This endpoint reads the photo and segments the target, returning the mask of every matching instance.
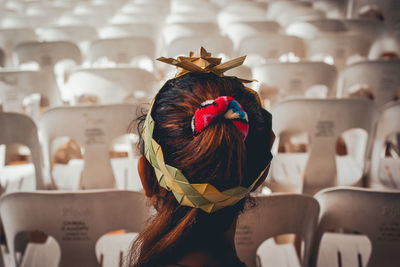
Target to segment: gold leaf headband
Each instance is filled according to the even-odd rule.
[[[155,123],[151,115],[156,96],[153,100],[151,107],[147,115],[142,132],[142,137],[144,141],[144,152],[146,158],[153,167],[158,181],[159,185],[167,190],[172,192],[177,200],[181,205],[199,208],[209,213],[214,212],[224,207],[234,205],[250,193],[253,188],[264,174],[268,166],[264,169],[249,187],[238,186],[224,191],[220,191],[212,185],[207,183],[203,184],[191,184],[182,173],[182,171],[165,163],[162,148],[153,138],[153,134]],[[177,78],[189,72],[200,72],[204,73],[211,72],[222,77],[224,72],[235,67],[239,66],[243,63],[245,56],[220,64],[221,58],[213,58],[202,46],[199,57],[194,57],[191,51],[189,57],[178,57],[178,59],[168,58],[159,58],[158,60],[178,67]],[[257,93],[249,88],[245,88],[254,94],[260,106],[261,104]],[[272,160],[272,154],[269,153],[268,163]],[[243,82],[250,82],[252,80],[238,79]],[[271,124],[271,117],[269,117],[269,124]]]

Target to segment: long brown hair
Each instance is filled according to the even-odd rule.
[[[270,123],[266,123],[268,114],[259,105],[254,94],[244,88],[243,84],[235,77],[220,77],[211,73],[189,73],[181,77],[167,81],[156,97],[151,114],[155,122],[153,137],[163,149],[164,157],[166,163],[181,170],[187,179],[192,183],[210,183],[220,190],[224,190],[241,185],[248,187],[254,181],[269,162],[270,137],[271,127]],[[201,249],[215,253],[216,258],[222,259],[224,253],[220,248],[222,234],[229,229],[244,206],[245,198],[233,206],[226,207],[216,212],[209,214],[199,209],[179,205],[173,194],[158,186],[154,173],[153,176],[153,195],[157,196],[157,212],[133,244],[128,261],[129,266],[138,267],[167,265],[180,259],[186,252]],[[229,121],[222,118],[212,123],[194,139],[191,127],[191,120],[196,110],[204,101],[216,98],[220,96],[230,96],[237,100],[248,114],[249,122],[249,133],[244,143],[241,132]],[[140,132],[145,119],[143,115],[139,120],[138,128]],[[140,147],[143,155],[143,145],[141,140]]]

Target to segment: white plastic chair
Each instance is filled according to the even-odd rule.
[[[0,81],[12,87],[24,96],[37,93],[47,98],[49,102],[50,106],[57,106],[62,104],[59,90],[56,81],[52,72],[43,70],[41,71],[26,71],[10,70],[0,71]]]
[[[136,95],[137,100],[147,102],[147,100],[151,98],[155,87],[156,79],[152,73],[139,68],[127,67],[115,67],[113,68],[84,68],[75,70],[70,76],[68,81],[63,90],[67,93],[71,93],[75,99],[81,95],[92,95],[97,97],[99,101],[98,104],[103,104],[122,103],[131,94]]]
[[[301,21],[294,22],[287,26],[285,30],[286,34],[299,37],[299,38],[310,39],[316,36],[322,32],[342,32],[347,30],[346,26],[341,20],[335,19],[321,19],[317,20]]]
[[[282,133],[307,133],[309,142],[308,157],[304,153],[288,154],[284,153],[276,155],[273,160],[271,168],[271,181],[270,186],[273,191],[288,191],[301,192],[312,195],[324,188],[338,185],[359,185],[366,167],[366,160],[372,144],[373,132],[377,120],[378,112],[377,108],[370,100],[362,99],[294,99],[284,101],[276,105],[272,110],[273,118],[273,129],[276,135],[280,139]],[[336,156],[336,142],[343,132],[354,128],[366,130],[368,137],[365,143],[361,141],[360,148],[355,149],[356,153],[349,152],[344,158]],[[298,163],[294,171],[298,175],[289,174],[287,164]],[[280,175],[282,168],[285,175]],[[304,170],[299,166],[305,164]]]
[[[374,102],[380,107],[393,100],[398,92],[400,83],[400,78],[398,74],[400,71],[400,60],[376,60],[374,61],[365,61],[353,64],[345,68],[339,76],[337,96],[340,97],[347,97],[352,93],[351,90],[355,85],[364,85],[371,89],[374,94]]]
[[[116,138],[127,133],[131,122],[136,118],[136,110],[137,106],[129,104],[119,104],[117,105],[93,106],[83,106],[61,107],[49,109],[42,114],[39,123],[39,128],[43,137],[43,147],[45,156],[46,168],[50,170],[52,155],[52,142],[56,137],[67,136],[75,140],[84,147],[84,167],[81,175],[80,184],[80,188],[85,189],[114,188],[116,183],[111,165],[109,152],[112,141]],[[64,122],[72,122],[74,125],[69,125]]]
[[[107,21],[107,17],[101,16],[97,14],[66,14],[58,18],[55,24],[61,26],[78,26],[82,25],[86,26],[99,27],[106,25]]]
[[[348,30],[357,33],[359,33],[371,39],[372,42],[374,40],[385,31],[385,24],[382,22],[374,20],[364,19],[358,19],[354,18],[352,19],[346,19],[342,21],[345,25]]]
[[[5,65],[5,61],[6,57],[5,59],[6,56],[4,51],[0,48],[0,67],[4,67]]]
[[[236,228],[235,242],[237,251],[239,258],[243,261],[250,267],[260,266],[257,262],[257,257],[256,253],[259,246],[266,240],[273,237],[284,234],[292,233],[296,234],[302,238],[304,243],[302,266],[306,267],[309,263],[314,233],[317,225],[319,210],[319,206],[316,200],[310,196],[293,194],[279,194],[275,193],[268,196],[255,196],[255,207],[249,209],[239,216],[238,222]]]
[[[34,30],[30,28],[20,28],[6,29],[2,28],[4,29],[0,29],[0,47],[5,50],[4,51],[8,60],[11,60],[12,54],[12,52],[15,46],[22,42],[35,41],[37,38]]]
[[[2,129],[0,132],[0,144],[21,144],[27,146],[30,150],[32,162],[35,168],[35,173],[36,189],[45,189],[46,185],[42,173],[43,163],[42,158],[41,149],[38,137],[37,128],[33,120],[27,116],[22,114],[12,113],[0,112],[0,128]]]
[[[279,15],[283,13],[287,10],[297,7],[311,7],[312,3],[311,2],[299,1],[274,1],[270,3],[269,4],[267,12],[267,18],[272,20],[276,20]]]
[[[321,62],[270,62],[272,63],[267,63],[253,69],[253,78],[257,80],[260,84],[264,84],[270,87],[278,88],[282,97],[295,96],[299,96],[303,97],[307,89],[314,85],[325,85],[329,89],[328,96],[333,96],[335,91],[335,86],[337,74],[335,67]]]
[[[292,23],[296,22],[297,21],[318,20],[323,19],[325,18],[325,14],[323,11],[314,9],[310,7],[293,7],[287,10],[286,10],[277,16],[276,20],[282,27],[286,27]]]
[[[98,38],[97,30],[93,27],[89,26],[78,25],[80,26],[57,26],[38,29],[38,35],[41,40],[49,42],[52,41],[71,41],[78,44],[84,41],[90,41],[94,40]]]
[[[181,37],[197,37],[211,35],[219,35],[219,29],[217,24],[213,22],[187,22],[185,23],[179,23],[171,24],[164,26],[163,31],[163,38],[165,41],[165,45],[169,44],[173,41]]]
[[[314,197],[318,200],[321,209],[318,227],[316,232],[312,257],[312,267],[316,266],[320,243],[322,237],[325,232],[341,229],[349,231],[356,231],[368,237],[372,244],[372,252],[369,259],[362,259],[363,266],[373,267],[377,266],[382,267],[394,267],[399,265],[400,261],[399,247],[400,242],[396,235],[400,221],[398,214],[400,199],[400,192],[388,192],[357,188],[342,188],[332,188],[321,191]]]
[[[152,210],[146,203],[146,198],[143,193],[131,191],[101,190],[99,191],[89,191],[73,192],[51,191],[21,192],[9,194],[3,197],[0,202],[0,212],[5,231],[9,251],[16,266],[20,266],[15,257],[16,242],[15,238],[18,233],[26,231],[41,231],[52,237],[57,241],[61,251],[61,257],[58,267],[83,266],[81,267],[101,266],[101,258],[96,258],[95,247],[97,240],[104,234],[117,230],[123,229],[129,232],[141,232]]]
[[[322,60],[322,57],[326,56],[330,56],[334,61],[335,66],[337,67],[338,71],[341,71],[345,66],[349,57],[355,55],[363,56],[367,56],[370,46],[370,40],[366,37],[360,34],[353,33],[349,32],[338,32],[334,33],[327,33],[321,34],[312,39],[307,41],[307,50],[308,58],[312,60],[316,60],[317,59]]]
[[[398,7],[397,5],[397,1],[387,0],[373,1],[375,0],[353,0],[350,5],[349,3],[348,13],[348,17],[355,18],[353,17],[358,17],[359,11],[364,7],[369,5],[370,6],[374,6],[378,7],[383,14],[383,18],[384,22],[388,27],[392,27],[396,25],[399,21],[399,16],[400,12]]]
[[[96,40],[92,42],[89,52],[88,59],[92,63],[101,58],[106,58],[111,61],[118,63],[129,63],[134,57],[141,56],[145,56],[151,59],[155,58],[155,45],[153,40],[148,38],[140,37],[129,37],[125,38],[120,38],[110,39]]]
[[[233,48],[232,42],[228,37],[217,35],[211,35],[209,36],[199,36],[181,37],[176,39],[169,44],[166,48],[168,57],[174,57],[180,55],[187,55],[189,51],[197,52],[202,46],[209,51],[213,51],[213,55],[224,54],[229,57],[232,56]]]
[[[280,30],[280,25],[274,21],[262,20],[255,21],[251,20],[246,21],[242,21],[231,24],[226,27],[223,31],[226,35],[228,35],[233,42],[236,50],[240,44],[240,43],[251,36],[256,36],[260,34],[268,33],[272,32],[273,33],[278,33]]]
[[[250,1],[250,4],[245,5],[232,3],[225,8],[219,13],[217,18],[220,28],[224,30],[226,28],[230,25],[242,21],[267,19],[266,14],[266,10],[257,6],[252,5]]]
[[[133,37],[144,37],[153,39],[156,43],[158,40],[158,27],[152,23],[132,23],[128,24],[118,24],[110,25],[103,27],[99,29],[99,37],[102,39]]]
[[[56,41],[52,42],[28,42],[22,43],[16,46],[14,50],[14,56],[16,65],[18,65],[29,62],[37,62],[42,69],[48,68],[53,69],[55,64],[60,60],[69,59],[73,60],[75,63],[80,64],[82,59],[81,53],[77,45],[71,42],[63,41]]]
[[[291,52],[298,57],[304,58],[305,54],[305,47],[302,39],[292,36],[285,35],[277,33],[266,33],[256,36],[251,36],[245,39],[240,43],[237,53],[241,55],[245,55],[256,54],[268,59],[278,59],[281,55],[290,53]]]
[[[368,59],[372,60],[381,59],[383,54],[388,53],[393,53],[398,57],[396,58],[400,57],[400,35],[395,33],[393,34],[382,34],[379,38],[375,39],[370,48],[368,55]]]
[[[397,158],[384,158],[385,141],[390,134],[400,133],[400,102],[396,102],[394,103],[388,104],[382,108],[378,124],[375,138],[372,152],[370,176],[370,187],[381,189],[393,189],[400,190],[400,181],[399,177],[400,165],[400,160]]]

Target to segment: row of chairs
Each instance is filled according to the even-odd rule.
[[[400,69],[400,60],[376,60],[360,62],[347,67],[338,75],[336,68],[326,63],[305,61],[295,62],[282,62],[266,63],[251,70],[244,66],[232,71],[227,72],[227,75],[233,75],[244,78],[255,78],[258,82],[252,86],[259,92],[267,107],[271,107],[283,99],[296,97],[321,98],[333,97],[344,98],[359,96],[372,99],[380,107],[399,98],[400,92],[398,86],[399,82],[397,73]],[[102,104],[109,104],[127,102],[145,102],[153,96],[155,88],[160,86],[159,77],[143,69],[132,67],[119,67],[95,68],[78,68],[71,72],[63,85],[59,86],[51,72],[44,70],[39,71],[15,70],[6,70],[0,72],[1,89],[0,93],[4,111],[11,111],[22,112],[23,99],[32,94],[36,93],[47,100],[47,106],[54,107],[66,102],[73,105],[79,104],[81,96],[90,96],[95,99],[91,103]]]
[[[394,160],[393,168],[383,162],[388,138],[400,131],[397,121],[400,106],[398,102],[388,105],[379,113],[377,107],[368,100],[360,99],[297,99],[280,102],[272,111],[274,117],[273,128],[278,138],[274,150],[275,158],[272,163],[271,174],[272,182],[268,185],[275,191],[292,191],[313,194],[320,189],[336,185],[361,185],[363,176],[369,173],[372,178],[371,185],[398,189],[395,158],[389,160]],[[55,141],[57,137],[69,136],[84,147],[84,163],[79,188],[106,188],[115,186],[109,152],[113,140],[127,133],[129,126],[137,116],[138,105],[126,104],[116,104],[103,106],[76,106],[51,108],[44,112],[38,121],[39,130],[43,149],[40,148],[38,130],[35,123],[25,115],[14,113],[0,113],[2,127],[8,131],[2,131],[0,141],[4,144],[19,143],[29,146],[36,173],[36,188],[41,189],[52,183],[54,188],[54,179],[50,180]],[[305,144],[309,144],[308,149],[301,151],[278,151],[284,142],[291,142],[291,137],[300,134],[306,134]],[[344,137],[345,155],[337,155],[337,141]],[[46,175],[42,174],[42,149],[44,152]],[[382,170],[385,165],[390,170],[383,173],[390,173],[382,177]],[[370,173],[369,162],[372,154],[372,168]],[[355,133],[345,134],[351,129],[356,129]],[[132,133],[136,133],[135,128],[131,126]],[[291,162],[296,165],[290,167]]]
[[[399,241],[396,235],[400,221],[397,215],[400,192],[385,192],[362,189],[338,187],[321,191],[315,197],[295,194],[274,194],[267,196],[255,196],[252,208],[248,209],[239,217],[236,233],[236,245],[239,256],[249,267],[261,266],[284,266],[288,267],[301,266],[347,266],[353,262],[363,266],[372,266],[391,267],[398,266],[400,260],[397,250]],[[17,266],[121,266],[130,246],[136,235],[103,235],[117,231],[121,233],[140,232],[144,227],[148,218],[155,211],[146,204],[145,196],[141,193],[130,191],[90,191],[66,192],[43,191],[10,193],[0,199],[0,212],[6,235],[9,254],[5,257]],[[299,259],[296,253],[292,254],[294,264],[285,264],[285,259],[269,259],[263,256],[263,244],[266,240],[283,234],[296,234],[302,239],[303,244]],[[33,231],[43,232],[57,242],[48,242],[33,249],[32,244],[25,249],[25,255],[18,261],[17,252],[23,253],[21,243],[25,242],[18,237],[21,233]],[[361,240],[362,246],[353,251],[345,251],[343,240],[333,233],[339,230],[344,231]],[[101,250],[101,241],[105,236],[111,244],[108,250]],[[336,244],[323,244],[331,236]],[[275,251],[283,250],[279,245]],[[343,253],[343,257],[337,258],[339,253]],[[31,259],[30,265],[25,265]]]

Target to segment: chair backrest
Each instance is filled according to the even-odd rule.
[[[78,97],[83,94],[93,95],[97,97],[99,101],[98,104],[122,103],[130,95],[139,92],[143,93],[143,99],[137,99],[146,101],[151,98],[156,80],[155,76],[152,73],[142,69],[126,67],[117,67],[113,68],[84,68],[75,70],[70,76],[64,90],[72,92],[74,96]]]
[[[251,36],[243,40],[240,44],[238,50],[238,54],[243,55],[256,54],[268,59],[275,59],[280,57],[281,55],[286,54],[291,52],[300,58],[304,58],[305,54],[305,47],[302,39],[294,36],[290,36],[277,33],[266,33],[256,36]]]
[[[156,42],[158,41],[158,32],[159,30],[157,26],[152,23],[143,23],[136,22],[138,23],[129,23],[110,25],[104,27],[99,30],[99,36],[101,39],[114,38],[137,37],[143,37],[150,38]]]
[[[10,57],[15,46],[19,44],[20,43],[30,41],[35,41],[37,38],[34,30],[30,28],[20,28],[8,29],[4,28],[6,29],[0,29],[0,47],[5,50],[4,51],[8,57]]]
[[[228,56],[232,56],[233,46],[231,40],[227,37],[219,35],[210,35],[208,36],[199,36],[181,37],[176,39],[169,44],[166,49],[168,57],[174,57],[178,55],[187,55],[189,51],[198,52],[201,46],[202,46],[208,50],[208,51],[212,51],[213,55],[218,55],[220,52]]]
[[[334,33],[328,33],[320,34],[314,38],[307,41],[307,55],[309,59],[313,59],[318,55],[323,55],[333,57],[335,65],[338,69],[338,70],[342,70],[345,66],[348,58],[354,55],[367,56],[369,51],[370,45],[370,40],[366,37],[361,34],[354,33],[348,32],[338,32]]]
[[[56,137],[67,136],[79,142],[84,148],[84,167],[81,176],[80,186],[84,189],[112,188],[116,186],[110,160],[109,154],[111,143],[114,139],[127,133],[131,122],[136,118],[136,105],[126,104],[121,104],[117,105],[95,106],[80,106],[60,107],[49,109],[43,113],[39,121],[39,128],[43,136],[45,160],[48,169],[50,169],[52,156],[51,143]],[[73,124],[65,124],[70,121]]]
[[[304,132],[308,134],[309,142],[309,157],[305,167],[303,189],[303,193],[314,194],[323,188],[335,186],[337,182],[336,153],[336,143],[338,139],[344,131],[354,128],[359,128],[365,130],[368,134],[368,138],[367,145],[363,159],[365,161],[370,152],[370,148],[373,137],[373,132],[378,116],[378,111],[376,107],[370,100],[362,99],[295,99],[291,100],[287,100],[277,104],[273,109],[273,129],[277,137],[283,132]]]
[[[352,19],[347,19],[343,20],[343,22],[348,30],[351,31],[362,34],[367,37],[371,38],[371,42],[372,41],[385,31],[385,24],[382,22],[376,20],[366,19],[360,19],[354,18]]]
[[[40,144],[39,142],[37,129],[36,125],[32,119],[27,116],[22,114],[14,113],[0,112],[0,144],[21,144],[26,146],[30,149],[31,155],[31,159],[35,169],[36,189],[45,189],[45,184],[42,173],[43,164]]]
[[[400,241],[398,235],[400,220],[399,212],[400,192],[377,191],[368,189],[340,187],[338,188],[332,188],[321,191],[315,197],[318,201],[321,209],[318,227],[316,232],[312,257],[312,267],[316,266],[320,242],[324,232],[341,229],[355,231],[365,235],[369,238],[372,244],[372,251],[368,263],[364,266],[373,267],[377,266],[384,267],[393,267],[398,266],[400,259],[399,249]]]
[[[399,72],[400,74],[400,60],[378,60],[374,61],[366,61],[353,64],[345,68],[342,72],[339,77],[337,95],[339,97],[348,97],[352,92],[350,91],[354,85],[365,85],[374,92],[374,100],[378,106],[382,106],[390,101],[394,100],[394,98],[399,91],[400,79]]]
[[[380,12],[382,12],[383,19],[385,24],[390,27],[395,26],[399,21],[399,15],[400,13],[398,3],[397,1],[389,0],[381,0],[377,1],[373,0],[354,0],[351,4],[351,8],[348,12],[350,17],[358,17],[360,9],[361,9],[366,6],[374,6],[378,8]]]
[[[53,74],[52,71],[40,70],[42,71],[28,71],[9,70],[5,71],[0,71],[0,81],[12,87],[16,90],[23,95],[27,95],[31,94],[38,93],[47,98],[49,102],[50,106],[56,106],[61,104],[61,98],[57,83]]]
[[[6,57],[5,53],[1,47],[0,48],[0,67],[4,67],[5,65],[5,61]]]
[[[22,43],[16,46],[14,50],[14,54],[17,66],[18,65],[32,61],[33,61],[38,63],[42,69],[47,68],[53,69],[54,65],[59,61],[65,59],[70,59],[74,61],[78,64],[80,64],[82,59],[81,53],[77,45],[71,42],[65,41],[55,41],[53,42],[28,42]]]
[[[141,37],[128,37],[124,38],[118,38],[97,40],[93,41],[90,48],[88,58],[90,62],[94,62],[100,58],[105,57],[114,62],[119,63],[129,63],[134,57],[141,56],[146,56],[152,59],[155,57],[155,45],[153,40],[149,38]]]
[[[187,22],[185,23],[177,23],[166,25],[163,29],[163,36],[166,45],[170,44],[173,41],[181,37],[188,37],[195,36],[195,37],[211,35],[219,35],[219,30],[218,25],[214,22]]]
[[[152,210],[146,203],[146,198],[143,193],[131,191],[107,190],[89,191],[71,192],[53,191],[19,192],[6,195],[0,201],[0,212],[12,261],[16,261],[15,254],[16,234],[25,231],[42,231],[57,240],[61,251],[61,259],[58,267],[77,266],[88,267],[101,266],[96,258],[95,251],[96,241],[104,234],[117,230],[123,229],[129,232],[141,232]]]
[[[298,37],[307,39],[312,38],[321,33],[326,32],[341,32],[347,30],[345,24],[341,20],[335,19],[318,19],[320,20],[297,21],[292,23],[285,29],[285,33],[289,35],[297,36]]]
[[[71,41],[75,43],[86,41],[90,41],[94,40],[98,38],[98,36],[96,28],[89,26],[85,26],[81,25],[79,26],[57,26],[45,28],[40,29],[38,34],[42,40],[47,41]]]
[[[371,161],[371,168],[370,172],[371,184],[372,187],[377,186],[389,188],[394,189],[400,189],[400,186],[397,186],[396,181],[391,181],[391,183],[387,183],[384,179],[381,179],[380,175],[382,175],[380,171],[383,166],[381,166],[384,153],[385,145],[386,140],[390,134],[396,134],[400,133],[400,101],[386,105],[382,110],[378,122],[373,147]],[[387,174],[398,181],[400,181],[400,177],[394,174]],[[400,159],[396,159],[398,167],[400,164]]]
[[[274,21],[270,21],[266,20],[262,20],[252,21],[252,20],[236,22],[227,26],[223,31],[223,32],[227,34],[233,42],[235,49],[238,49],[241,42],[247,38],[251,36],[256,36],[260,34],[272,32],[273,33],[278,33],[280,30],[280,25]]]
[[[334,95],[337,72],[334,66],[320,62],[274,62],[267,63],[253,69],[253,78],[257,80],[261,83],[269,86],[276,87],[279,89],[282,96],[303,96],[307,89],[314,85],[326,85],[329,89],[328,93],[329,97]]]
[[[318,219],[319,211],[319,205],[315,199],[306,195],[275,193],[268,196],[259,196],[255,197],[255,207],[245,211],[239,217],[236,229],[235,242],[239,258],[243,261],[250,267],[256,267],[256,253],[259,246],[266,240],[272,237],[284,234],[293,233],[298,235],[303,239],[304,243],[303,266],[308,266],[315,231]]]

